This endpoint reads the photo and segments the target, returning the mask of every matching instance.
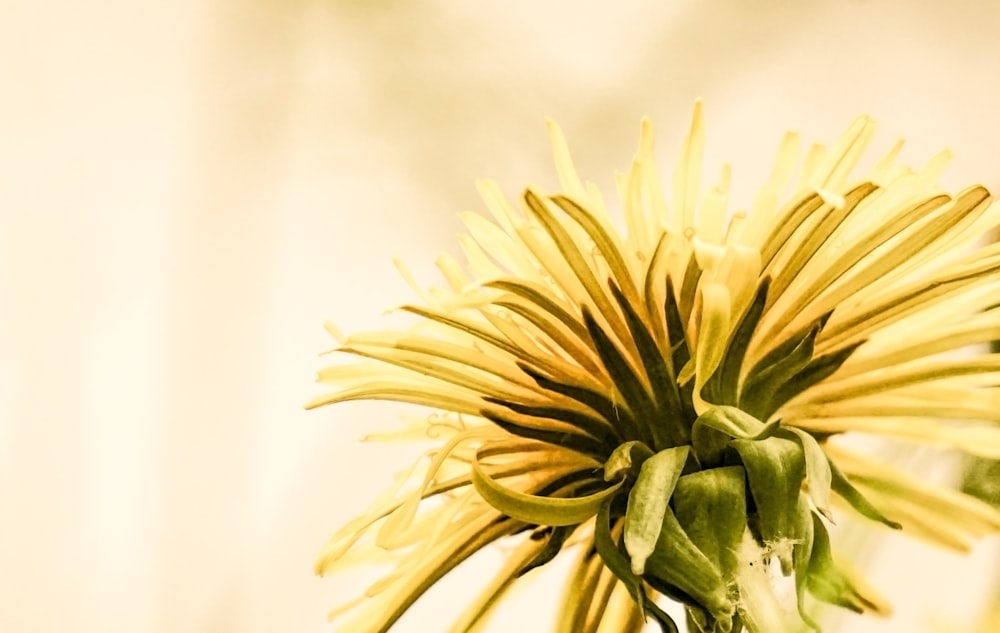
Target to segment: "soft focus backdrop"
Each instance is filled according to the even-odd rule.
[[[329,632],[324,613],[359,590],[361,575],[318,579],[311,574],[314,556],[329,535],[370,500],[410,458],[405,450],[357,444],[366,431],[393,426],[400,408],[367,403],[305,413],[320,352],[331,344],[321,326],[329,318],[348,331],[375,326],[383,310],[412,298],[390,262],[398,254],[424,283],[435,281],[431,263],[438,250],[452,249],[460,210],[479,210],[473,179],[491,175],[515,195],[528,183],[555,187],[543,119],[552,115],[565,129],[581,172],[612,192],[612,172],[629,164],[644,113],[656,121],[662,166],[669,166],[697,96],[706,101],[708,175],[728,159],[734,164],[734,204],[741,207],[767,171],[782,131],[795,127],[807,138],[831,140],[860,112],[882,122],[874,154],[906,135],[906,160],[919,164],[945,146],[956,152],[945,183],[1000,185],[1000,86],[995,79],[1000,55],[1000,4],[966,0],[744,0],[451,2],[444,0],[282,0],[52,3],[0,0],[0,597],[0,632]],[[904,541],[870,547],[871,578],[897,605],[892,622],[844,620],[847,631],[930,631],[948,621],[957,632],[986,604],[998,554],[996,539],[965,559]],[[536,631],[556,590],[541,585],[490,629]],[[451,609],[467,590],[462,580],[433,595],[398,630],[435,633],[445,627],[433,609]]]

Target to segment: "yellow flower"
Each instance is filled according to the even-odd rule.
[[[522,575],[562,554],[575,556],[555,631],[637,631],[648,617],[670,632],[676,626],[658,605],[665,598],[685,604],[689,625],[701,631],[789,631],[813,624],[804,611],[806,594],[859,611],[885,612],[889,607],[849,569],[833,561],[826,526],[836,508],[962,550],[975,537],[1000,529],[998,512],[968,496],[926,485],[836,442],[838,434],[862,432],[1000,457],[1000,358],[980,345],[1000,338],[1000,247],[983,241],[1000,219],[983,186],[948,195],[936,183],[946,152],[916,172],[895,163],[899,144],[862,179],[850,176],[875,129],[863,116],[830,148],[814,144],[797,174],[799,138],[785,135],[771,177],[746,211],[728,212],[729,167],[714,186],[702,187],[703,124],[699,103],[667,196],[655,163],[651,123],[643,121],[638,155],[617,181],[621,212],[614,215],[594,185],[580,181],[559,128],[549,125],[562,192],[552,196],[528,188],[518,211],[490,181],[478,184],[493,221],[470,212],[460,244],[467,266],[444,254],[437,261],[448,287],[420,290],[422,304],[401,307],[415,318],[411,330],[360,333],[342,340],[337,352],[363,358],[321,370],[319,380],[334,389],[308,406],[362,399],[395,400],[429,407],[429,417],[382,439],[434,438],[440,443],[383,499],[333,537],[316,566],[321,574],[358,561],[389,561],[394,571],[331,616],[352,612],[346,631],[386,631],[429,586],[477,551],[501,538],[514,544],[503,567],[450,630],[470,631]],[[783,575],[793,579],[798,604],[785,605],[773,588]]]

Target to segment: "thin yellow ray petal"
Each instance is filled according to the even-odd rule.
[[[728,287],[732,298],[731,315],[731,323],[735,323],[749,305],[755,295],[761,274],[761,260],[759,251],[742,245],[728,246],[717,272],[716,279]]]
[[[988,422],[1000,422],[1000,391],[993,388],[982,388],[964,383],[966,377],[962,377],[963,384],[948,385],[948,381],[938,381],[900,388],[872,396],[825,403],[811,403],[807,401],[782,408],[782,413],[790,420],[803,421],[803,424],[821,426],[826,418],[907,417],[919,417]],[[838,424],[835,420],[829,424]]]
[[[472,237],[483,250],[488,255],[511,273],[525,279],[539,280],[538,267],[534,264],[525,248],[506,232],[477,213],[464,213],[459,216]],[[516,231],[511,227],[512,234],[516,236]]]
[[[701,174],[704,145],[704,129],[701,100],[696,100],[690,126],[682,146],[673,177],[673,208],[682,220],[683,231],[696,228],[695,215],[701,188]]]
[[[344,632],[357,633],[372,631],[378,633],[386,633],[407,608],[435,582],[484,546],[517,529],[519,524],[507,521],[498,521],[499,513],[485,511],[466,522],[458,524],[448,538],[429,551],[411,574],[380,601],[373,601],[370,608],[358,613],[341,627]]]
[[[822,353],[829,349],[834,349],[868,337],[874,332],[948,297],[996,282],[994,273],[1000,270],[1000,258],[984,249],[975,260],[961,263],[942,272],[934,278],[919,279],[897,288],[888,289],[879,296],[871,298],[866,304],[856,306],[846,305],[841,315],[836,313],[817,340],[817,353]]]
[[[586,191],[573,163],[566,139],[561,129],[556,122],[546,117],[546,125],[548,130],[557,172],[561,187],[567,194],[580,200],[586,199]]]
[[[817,260],[815,265],[805,270],[790,284],[787,296],[781,301],[774,301],[773,315],[787,315],[792,304],[799,306],[800,321],[814,320],[836,306],[873,280],[880,279],[885,273],[894,269],[896,265],[924,247],[927,238],[916,229],[903,241],[899,242],[892,250],[879,257],[869,257],[877,247],[915,223],[919,219],[942,207],[949,199],[943,195],[902,210],[885,222],[869,223],[870,232],[849,241],[843,240],[845,250],[829,253],[837,258],[831,261],[826,257]],[[786,317],[781,320],[790,323],[795,319]],[[848,280],[840,282],[846,275]]]
[[[362,386],[347,387],[336,392],[320,396],[307,403],[306,408],[310,409],[332,404],[357,400],[377,400],[401,402],[470,415],[477,416],[482,407],[481,402],[475,394],[464,393],[452,385],[440,385],[428,379],[423,381],[398,379],[382,380],[369,382]]]
[[[643,177],[644,171],[637,156],[632,162],[628,171],[619,183],[621,190],[620,196],[623,203],[627,230],[626,234],[629,251],[635,253],[645,253],[650,251],[652,247],[653,233],[648,223],[649,217],[643,205]]]
[[[915,323],[906,339],[895,337],[886,341],[894,347],[879,346],[876,353],[867,352],[865,345],[842,365],[842,375],[860,374],[901,365],[906,363],[973,345],[988,343],[995,340],[1000,340],[1000,323],[994,315],[988,320],[974,321],[947,328],[928,330],[926,325]]]
[[[639,262],[634,258],[627,258],[627,253],[614,229],[600,221],[574,202],[561,196],[557,196],[552,199],[571,219],[581,226],[596,246],[610,270],[612,276],[617,282],[628,300],[634,305],[638,305],[640,300],[634,279],[633,267],[626,259],[632,259],[636,266]]]
[[[580,633],[597,633],[602,628],[608,628],[603,625],[613,617],[621,617],[609,612],[611,595],[615,588],[620,584],[618,580],[607,568],[602,565],[598,569],[596,580],[587,612],[585,625],[580,629]]]
[[[851,171],[857,163],[875,132],[875,122],[866,116],[862,116],[855,120],[829,152],[826,164],[819,168],[816,176],[819,180],[815,186],[838,190],[844,187]]]
[[[771,263],[793,235],[811,215],[821,208],[824,202],[821,196],[814,191],[809,191],[797,197],[792,203],[788,204],[775,216],[771,225],[771,232],[761,244],[751,244],[751,246],[758,246],[762,256],[762,265],[765,271],[769,270]]]
[[[788,132],[784,136],[779,146],[769,181],[756,194],[749,215],[754,221],[747,226],[746,234],[740,242],[760,250],[766,242],[766,238],[773,230],[777,210],[783,191],[787,188],[798,162],[799,146],[799,135],[794,132]]]
[[[865,183],[851,190],[840,202],[839,206],[824,204],[811,219],[813,226],[797,243],[788,246],[790,252],[773,279],[769,292],[769,302],[775,304],[795,280],[805,278],[804,270],[808,264],[814,261],[818,263],[827,264],[818,258],[822,248],[845,219],[857,210],[859,205],[876,189],[873,184]],[[823,279],[829,279],[824,273]]]
[[[807,152],[798,181],[797,190],[815,189],[823,185],[824,175],[821,171],[823,166],[827,161],[827,148],[823,145],[819,143],[813,143]]]
[[[601,367],[590,342],[567,327],[564,322],[552,317],[550,313],[538,308],[538,304],[527,301],[523,297],[511,294],[495,301],[494,305],[508,309],[524,318],[537,328],[584,370],[579,376],[583,381],[605,386],[610,384],[605,372]],[[586,376],[594,380],[587,381]]]
[[[404,263],[400,258],[396,257],[393,261],[395,267],[406,283],[423,302],[428,305],[433,305],[433,299],[416,281]]]
[[[496,431],[489,427],[480,427],[465,430],[455,435],[433,456],[422,483],[406,500],[401,506],[387,517],[376,537],[376,544],[380,547],[391,549],[411,523],[416,515],[424,490],[431,484],[441,466],[448,460],[455,449],[464,444],[479,443],[496,436]],[[451,507],[456,511],[461,507],[456,501]]]
[[[897,166],[893,164],[899,154],[905,143],[904,139],[899,139],[890,150],[872,169],[869,173],[868,178],[877,185],[881,187],[886,185],[894,178]]]
[[[468,262],[468,270],[475,279],[480,280],[499,277],[505,273],[501,268],[490,259],[486,252],[472,236],[463,234],[458,236],[459,245]]]
[[[637,356],[635,346],[621,316],[613,305],[612,300],[581,253],[578,246],[566,230],[564,225],[557,220],[546,206],[543,200],[529,190],[525,195],[525,200],[531,210],[549,234],[575,277],[584,288],[591,300],[631,357],[634,362]]]
[[[488,585],[471,601],[457,621],[449,629],[449,633],[477,633],[488,621],[489,617],[499,601],[517,580],[519,571],[537,555],[546,544],[545,539],[524,538],[514,550],[506,554],[503,566],[494,576]]]
[[[696,412],[700,414],[710,406],[701,398],[701,390],[718,366],[725,352],[730,331],[731,299],[728,289],[725,285],[716,283],[702,285],[701,291],[702,303],[701,328],[698,333],[695,355],[695,376],[694,403]]]
[[[664,305],[667,289],[664,280],[668,278],[667,270],[668,266],[669,234],[661,234],[648,265],[643,282],[644,304],[647,321],[650,325],[650,330],[669,368],[673,371],[673,365],[671,355],[666,353],[669,348],[665,324]]]
[[[441,253],[435,260],[435,264],[451,288],[452,292],[459,293],[470,284],[470,280],[465,271],[455,258],[447,253]]]
[[[555,624],[555,633],[577,633],[585,629],[587,625],[587,617],[604,564],[590,544],[581,549],[571,568],[569,580],[562,592],[560,610],[560,615]]]
[[[669,212],[662,184],[655,157],[653,124],[648,117],[644,117],[641,122],[640,131],[640,139],[638,157],[642,168],[643,204],[649,223],[652,235],[658,235],[664,228],[677,234],[682,233],[683,229]]]
[[[842,380],[829,380],[806,391],[795,401],[806,401],[814,403],[831,402],[881,393],[900,387],[952,377],[980,374],[1000,374],[1000,354],[992,354],[987,356],[965,359],[932,360],[888,369],[879,372],[846,378]]]
[[[919,411],[898,411],[888,406],[884,410],[873,410],[869,415],[882,417],[858,417],[786,418],[782,422],[817,433],[835,433],[856,432],[895,438],[937,447],[957,449],[970,454],[990,459],[1000,459],[1000,426],[962,426],[924,418]],[[927,416],[936,415],[932,407],[924,411]]]
[[[722,243],[727,211],[731,174],[731,166],[725,163],[722,168],[719,183],[706,191],[699,207],[697,222],[697,236],[702,239],[714,243]]]
[[[341,344],[347,339],[342,332],[334,323],[328,321],[323,324],[325,330],[329,333],[334,340]]]
[[[475,366],[463,366],[459,361],[423,351],[415,351],[377,344],[359,343],[343,347],[340,351],[395,366],[413,372],[415,382],[424,377],[434,379],[461,389],[466,389],[472,392],[483,390],[485,394],[496,395],[508,390],[508,385],[497,379],[493,373]],[[526,385],[509,384],[510,393],[518,393],[518,387],[531,388]]]
[[[516,235],[518,226],[523,222],[523,218],[507,200],[498,184],[494,181],[487,179],[479,179],[475,184],[478,191],[488,210],[503,230],[512,237]]]

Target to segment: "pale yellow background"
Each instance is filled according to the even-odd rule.
[[[904,156],[918,164],[946,145],[958,154],[945,182],[1000,184],[999,4],[987,1],[747,0],[577,2],[367,1],[0,2],[0,632],[326,632],[325,611],[361,588],[362,575],[317,580],[310,569],[320,545],[406,462],[405,453],[355,443],[367,430],[392,425],[400,408],[359,404],[305,413],[320,350],[330,344],[320,324],[330,318],[347,330],[375,326],[383,309],[412,298],[390,263],[399,254],[428,282],[435,253],[452,247],[458,211],[479,208],[472,183],[477,176],[495,176],[514,195],[528,182],[554,187],[542,117],[561,121],[585,175],[610,188],[612,170],[628,165],[643,113],[657,121],[664,166],[679,141],[694,97],[706,99],[710,174],[724,158],[733,160],[738,205],[766,171],[781,131],[793,126],[809,137],[831,138],[857,114],[868,112],[884,123],[876,144],[884,150],[902,133],[912,141]],[[928,622],[973,616],[999,555],[995,541],[968,560],[902,542],[875,559],[872,578],[898,605],[892,623],[847,621],[849,631],[929,631]],[[491,630],[538,631],[555,587],[543,581]],[[445,628],[435,612],[470,594],[467,579],[437,594],[397,630],[435,632]]]

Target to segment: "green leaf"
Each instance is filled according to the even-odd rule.
[[[797,442],[776,437],[771,437],[760,441],[737,439],[732,441],[732,447],[738,452],[746,470],[749,486],[756,508],[758,536],[765,545],[774,547],[785,574],[789,574],[793,571],[792,550],[783,546],[795,539],[797,530],[799,497],[805,470],[803,450]]]
[[[485,472],[477,459],[472,464],[472,482],[481,496],[496,509],[510,517],[534,525],[566,526],[578,524],[595,515],[602,501],[613,496],[622,485],[620,481],[597,493],[579,497],[562,498],[531,495],[514,490],[502,485]]]
[[[738,560],[736,555],[744,531],[747,525],[746,484],[744,469],[738,466],[733,466],[702,471],[681,477],[678,481],[672,497],[672,503],[678,522],[694,544],[719,568],[725,578],[733,578]]]
[[[687,460],[689,450],[687,446],[665,449],[643,461],[637,480],[629,494],[624,527],[624,543],[631,560],[631,567],[634,574],[641,575],[644,570],[646,560],[653,551],[660,534],[664,516],[670,497]]]

